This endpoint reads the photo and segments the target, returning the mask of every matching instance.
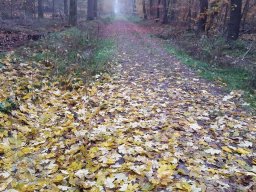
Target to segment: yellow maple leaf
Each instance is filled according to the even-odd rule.
[[[53,183],[59,183],[64,179],[63,175],[60,174],[56,175],[53,179]]]
[[[173,165],[164,164],[160,165],[160,166],[157,171],[157,176],[160,180],[160,182],[162,185],[166,185],[170,182],[171,182],[173,174],[174,174],[174,170],[176,167],[176,165]]]
[[[236,152],[240,154],[245,154],[246,155],[250,153],[251,152],[247,150],[242,148],[238,148],[237,147]]]
[[[185,192],[191,192],[192,190],[190,185],[186,182],[181,182],[183,183],[176,183],[175,187],[178,189],[179,189]]]
[[[4,145],[2,144],[0,144],[0,154],[4,154],[5,153],[5,149],[6,149]]]
[[[232,150],[228,147],[227,146],[223,146],[222,149],[224,151],[230,153],[232,153]]]
[[[82,163],[80,162],[75,162],[77,161],[73,162],[72,162],[68,168],[69,171],[74,171],[78,170],[82,168]]]
[[[89,94],[90,92],[90,96],[92,96],[96,94],[97,92],[97,88],[95,86],[91,88]]]

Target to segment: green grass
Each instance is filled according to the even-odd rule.
[[[106,24],[109,24],[113,22],[116,18],[114,14],[106,14],[108,15],[101,16],[101,17],[100,21]]]
[[[247,102],[249,102],[253,109],[256,109],[256,96],[255,91],[250,85],[250,78],[251,78],[253,74],[245,70],[237,68],[223,68],[216,66],[211,65],[205,62],[200,61],[193,58],[183,51],[175,48],[169,45],[167,45],[167,51],[175,55],[181,62],[196,70],[201,76],[209,80],[214,81],[222,82],[222,84],[225,84],[228,91],[237,90],[241,90],[245,91],[245,98]]]
[[[1,61],[3,61],[1,60],[5,57],[5,53],[0,53],[0,69],[4,66]]]
[[[16,108],[16,104],[9,98],[7,98],[7,99],[1,102],[0,103],[0,112],[5,113],[10,113],[11,111],[12,110]]]
[[[116,46],[115,45],[114,40],[109,39],[105,39],[98,42],[97,48],[94,53],[91,61],[92,63],[92,67],[93,73],[97,73],[97,71],[102,71],[106,70],[106,62],[110,60],[114,54],[115,50],[116,50]]]

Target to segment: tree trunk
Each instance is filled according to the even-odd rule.
[[[55,0],[52,0],[52,17],[54,20],[55,14]]]
[[[157,9],[157,16],[156,16],[158,20],[160,17],[160,8],[161,0],[158,0]]]
[[[40,19],[44,17],[43,6],[43,0],[38,0],[38,18]]]
[[[94,18],[94,0],[88,0],[87,11],[87,20],[93,20]]]
[[[77,24],[77,0],[70,0],[69,15],[69,24],[72,26],[76,26]]]
[[[204,32],[206,29],[207,18],[208,4],[208,0],[200,0],[200,12],[198,22],[198,31],[200,32]]]
[[[137,11],[136,8],[137,10],[136,4],[136,0],[132,0],[133,2],[133,15],[136,15]]]
[[[186,22],[188,22],[188,30],[191,30],[192,28],[192,9],[191,11],[192,7],[192,3],[193,4],[192,0],[189,0],[189,4],[188,11],[187,15]]]
[[[143,0],[143,16],[146,21],[147,17],[147,13],[146,8],[146,4],[145,0]]]
[[[98,14],[97,13],[98,9],[97,11],[98,7],[98,3],[97,0],[94,0],[94,17],[96,18]]]
[[[247,17],[248,12],[250,7],[249,8],[250,2],[250,0],[246,0],[243,11],[242,15],[243,19],[242,24],[242,29],[244,30],[245,29],[245,25]]]
[[[225,11],[223,20],[223,24],[222,29],[223,27],[222,31],[225,32],[226,31],[227,21],[228,14],[229,6],[227,3],[225,6]]]
[[[239,36],[240,27],[241,19],[241,18],[242,0],[231,0],[230,20],[229,22],[228,29],[228,34],[227,39],[230,40],[237,40]]]
[[[151,18],[153,14],[153,0],[149,0],[149,12]]]
[[[167,1],[165,0],[163,0],[163,15],[164,13],[163,17],[162,24],[167,24],[168,22],[168,14]]]
[[[29,19],[33,18],[33,0],[26,0],[25,3],[25,12],[26,18],[31,18]],[[11,1],[11,14],[13,17],[13,1]]]
[[[68,17],[68,0],[64,0],[64,13],[66,20]]]
[[[175,8],[175,6],[177,2],[177,0],[171,0],[170,5],[171,9],[170,7],[170,21],[175,21],[176,17]]]

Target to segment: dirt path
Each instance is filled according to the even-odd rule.
[[[103,80],[92,83],[88,89],[80,79],[52,82],[50,76],[42,72],[42,64],[26,62],[13,64],[8,57],[2,61],[3,65],[0,70],[0,101],[9,98],[14,99],[19,105],[10,113],[0,112],[0,191],[11,189],[15,191],[88,191],[96,192],[101,191],[123,191],[127,192],[144,191],[166,192],[177,191],[197,192],[202,191],[212,192],[217,191],[255,191],[256,175],[256,118],[239,107],[239,91],[232,94],[223,93],[220,88],[200,78],[196,74],[167,53],[161,41],[150,37],[150,31],[138,25],[124,21],[116,21],[104,28],[105,34],[117,40],[118,47],[115,60],[119,63],[113,76],[101,75]],[[61,84],[72,86],[73,90],[61,88]]]
[[[162,185],[173,186],[169,188],[185,190],[188,183],[192,185],[193,191],[197,191],[195,186],[207,191],[215,191],[256,190],[256,186],[252,187],[256,180],[255,154],[256,119],[238,106],[240,96],[239,92],[228,95],[219,87],[200,78],[192,71],[178,61],[166,51],[161,41],[150,37],[151,33],[147,28],[128,22],[120,21],[108,26],[106,33],[114,35],[118,43],[118,59],[121,64],[120,77],[113,91],[120,95],[121,103],[117,105],[125,111],[114,118],[119,119],[131,119],[134,126],[124,125],[129,131],[123,137],[132,142],[128,148],[142,147],[145,151],[132,154],[136,169],[140,170],[140,182],[156,183],[155,191],[159,191]],[[157,169],[149,169],[149,162],[155,167],[163,166],[164,171],[158,174]]]

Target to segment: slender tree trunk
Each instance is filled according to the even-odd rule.
[[[55,14],[55,0],[52,0],[52,17],[54,20]]]
[[[191,12],[192,6],[192,0],[189,0],[189,6],[187,15],[186,22],[188,22],[188,30],[191,30],[192,26],[191,28],[192,24],[192,10]]]
[[[170,21],[175,21],[176,17],[175,7],[177,2],[177,0],[171,0],[170,5],[171,9],[170,7]]]
[[[160,17],[160,8],[161,0],[158,0],[157,9],[157,13],[156,18],[159,19]]]
[[[88,0],[87,11],[87,20],[93,20],[94,18],[94,0]]]
[[[98,1],[96,0],[94,0],[94,16],[95,18],[99,15],[97,13],[98,9],[97,11],[98,7]]]
[[[143,0],[142,4],[143,2],[143,16],[146,21],[147,18],[147,13],[146,8],[146,4],[145,0]]]
[[[66,20],[68,17],[68,0],[64,0],[64,13]]]
[[[229,6],[227,3],[225,6],[225,12],[223,22],[223,26],[222,26],[224,34],[226,32],[227,20],[228,14]]]
[[[163,0],[163,17],[162,24],[167,24],[168,22],[168,14],[167,1],[165,0]]]
[[[132,0],[133,4],[132,7],[133,5],[133,15],[136,15],[137,10],[135,9],[137,9],[136,6],[136,0]]]
[[[153,0],[149,0],[149,12],[151,18],[153,14]]]
[[[208,4],[208,0],[200,0],[200,12],[198,22],[198,31],[200,32],[204,32],[206,29],[207,18]]]
[[[240,27],[241,19],[241,18],[242,0],[231,0],[230,20],[229,22],[228,29],[228,34],[227,39],[230,40],[237,40],[239,36]]]
[[[77,24],[77,0],[70,0],[69,13],[69,24],[72,26],[76,26]]]
[[[242,15],[243,19],[242,24],[242,29],[244,30],[245,29],[245,25],[248,13],[249,10],[250,0],[246,0],[243,11]]]
[[[25,3],[25,12],[26,18],[31,18],[29,19],[33,18],[33,0],[26,0]],[[11,15],[13,18],[13,3],[14,5],[13,0],[11,2]]]
[[[43,6],[43,0],[38,0],[38,18],[40,19],[44,17]]]

